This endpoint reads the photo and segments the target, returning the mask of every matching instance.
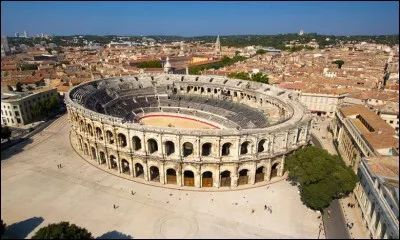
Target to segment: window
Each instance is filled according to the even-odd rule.
[[[391,119],[390,124],[393,124],[394,121],[392,120]]]
[[[15,113],[15,116],[20,116],[19,112],[17,111],[13,112]]]
[[[17,118],[17,123],[21,123],[21,119],[19,118]]]
[[[17,106],[13,106],[13,109],[17,109],[19,107]]]

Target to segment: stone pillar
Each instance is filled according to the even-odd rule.
[[[254,185],[255,183],[256,168],[256,164],[254,161],[251,169],[248,170],[250,170],[249,173],[250,171],[249,180],[249,184],[250,184]]]
[[[116,158],[117,164],[117,168],[119,173],[122,173],[122,167],[121,160],[119,156],[119,154],[117,154]]]
[[[232,173],[231,182],[231,187],[237,187],[238,185],[238,174],[239,174],[236,168],[235,172]]]
[[[284,172],[285,157],[285,155],[283,155],[282,158],[280,165],[280,167],[279,171],[278,176],[283,176]]]
[[[165,169],[164,163],[163,162],[160,166],[159,171],[160,178],[160,182],[161,184],[165,184],[167,182],[165,178],[166,178]]]
[[[271,177],[272,161],[270,158],[268,161],[266,172],[266,181],[270,181]]]
[[[182,173],[183,175],[182,171],[182,167],[180,164],[179,167],[176,171],[177,181],[177,185],[179,186],[183,186],[183,178]]]
[[[213,174],[213,187],[218,188],[220,187],[220,169],[218,166],[218,168],[215,172],[216,175],[214,176]]]
[[[197,168],[196,171],[193,173],[195,174],[194,179],[195,177],[194,181],[194,185],[196,188],[200,188],[201,186],[201,173]]]
[[[144,178],[146,181],[149,181],[149,171],[147,161],[146,161],[143,166]]]
[[[135,169],[133,164],[133,160],[131,157],[130,162],[130,174],[133,178],[135,176],[134,173]]]

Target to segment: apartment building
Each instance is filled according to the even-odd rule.
[[[38,102],[42,99],[50,99],[53,95],[58,97],[57,88],[41,88],[43,89],[34,90],[30,92],[14,93],[1,93],[1,125],[16,126],[14,127],[25,125],[33,122],[34,118],[32,112],[33,105]]]
[[[357,172],[358,165],[362,157],[378,156],[382,155],[387,156],[398,156],[399,148],[399,140],[395,134],[395,130],[375,113],[362,105],[353,105],[355,106],[341,107],[337,109],[335,116],[332,122],[331,128],[334,138],[334,142],[337,147],[340,154],[347,165],[352,167]]]
[[[307,107],[312,113],[318,116],[333,117],[337,107],[339,104],[343,103],[344,99],[347,95],[348,91],[347,89],[324,89],[317,87],[319,88],[312,88],[301,91],[300,98],[301,103]]]
[[[362,158],[358,168],[358,174],[360,181],[357,185],[354,191],[354,195],[356,199],[358,209],[361,213],[363,226],[369,231],[371,239],[399,239],[399,160],[397,156],[375,156],[373,157]]]

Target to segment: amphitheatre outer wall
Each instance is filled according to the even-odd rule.
[[[78,85],[69,91],[65,98],[68,114],[76,140],[76,147],[96,163],[119,173],[148,181],[158,182],[162,185],[189,186],[200,188],[212,187],[216,188],[227,187],[234,188],[240,185],[252,185],[259,182],[269,182],[273,178],[281,178],[284,174],[285,158],[296,150],[306,145],[310,140],[310,134],[312,117],[309,111],[297,101],[297,96],[294,92],[281,89],[270,85],[214,76],[189,76],[161,74],[159,75],[145,75],[95,80]],[[118,92],[119,82],[132,83],[131,92],[140,92],[141,87],[152,89],[151,96],[168,96],[174,94],[206,96],[210,98],[221,99],[229,98],[233,102],[238,102],[262,111],[273,120],[268,126],[261,128],[229,128],[220,123],[205,121],[220,127],[220,129],[203,129],[173,128],[143,125],[123,118],[100,113],[85,106],[85,99],[93,93],[77,90],[89,85],[102,86],[106,85]],[[196,116],[182,114],[178,113],[168,113],[172,115],[181,116],[200,121],[205,119]],[[156,89],[165,87],[166,91],[159,94]],[[147,115],[144,112],[137,114],[139,118]],[[165,106],[160,106],[160,112],[164,111]],[[142,86],[135,90],[135,84]]]

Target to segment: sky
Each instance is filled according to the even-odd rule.
[[[302,29],[307,33],[314,33],[330,35],[372,35],[399,34],[399,2],[374,2],[370,1],[360,2],[241,2],[234,1],[208,2],[203,1],[173,2],[111,2],[105,1],[83,2],[78,1],[70,2],[43,2],[1,1],[1,35],[14,36],[15,32],[23,33],[25,29],[29,35],[41,33],[56,35],[73,35],[77,34],[133,36],[144,35],[171,35],[186,36],[219,35],[272,34],[297,33]]]

